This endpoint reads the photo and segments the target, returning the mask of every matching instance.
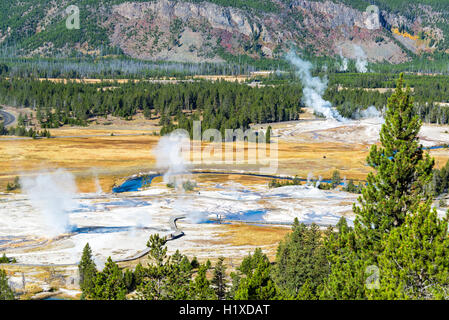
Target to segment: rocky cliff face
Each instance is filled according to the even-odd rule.
[[[147,59],[164,59],[186,61],[220,61],[220,50],[236,55],[245,54],[255,57],[262,56],[272,58],[284,51],[292,42],[301,48],[312,48],[318,54],[331,55],[340,54],[349,58],[357,58],[357,52],[351,49],[355,46],[360,47],[369,61],[386,61],[397,63],[408,60],[409,56],[404,48],[416,53],[420,50],[429,49],[422,43],[416,43],[405,37],[390,34],[389,28],[407,25],[419,31],[422,19],[418,17],[414,22],[399,15],[379,10],[372,6],[363,11],[359,11],[344,4],[331,1],[321,1],[297,0],[287,5],[281,4],[279,13],[265,13],[220,6],[208,2],[196,3],[177,1],[160,0],[148,3],[124,3],[113,7],[112,14],[105,25],[109,27],[111,42],[120,47],[130,56]],[[131,29],[135,32],[130,34],[126,32]]]
[[[447,40],[443,31],[435,25],[446,22],[447,12],[438,12],[427,6],[410,4],[419,15],[410,15],[406,17],[370,6],[363,11],[355,9],[336,0],[319,1],[303,0],[286,1],[270,0],[277,5],[278,10],[266,11],[244,8],[226,7],[205,1],[199,2],[164,0],[155,0],[147,2],[123,2],[112,6],[106,1],[100,1],[97,7],[87,6],[90,16],[102,31],[90,37],[83,37],[74,45],[77,50],[88,53],[97,52],[98,46],[92,38],[106,36],[112,46],[120,47],[123,52],[132,57],[153,60],[198,61],[221,61],[226,54],[237,55],[243,54],[256,58],[277,58],[293,44],[299,48],[306,49],[320,55],[341,55],[351,58],[356,58],[360,51],[369,61],[387,61],[395,63],[403,62],[410,58],[410,53],[433,52],[442,43]],[[51,6],[45,10],[45,21],[39,22],[35,30],[36,34],[51,32],[52,20],[64,18],[63,10],[55,10],[54,2],[50,1]],[[42,41],[41,46],[29,51],[34,53],[45,52],[49,54],[59,46],[53,41]],[[0,41],[6,41],[10,29],[0,30]],[[412,35],[420,34],[420,39]],[[66,50],[66,46],[57,50]],[[354,46],[361,50],[353,50]]]
[[[110,37],[113,44],[119,46],[127,53],[135,57],[150,59],[172,59],[184,61],[215,61],[220,60],[214,51],[217,45],[217,41],[225,39],[227,46],[237,50],[239,45],[238,40],[243,41],[250,38],[255,34],[262,34],[262,41],[272,40],[261,23],[260,19],[250,19],[245,11],[233,8],[223,7],[209,3],[174,2],[166,0],[160,0],[155,2],[143,3],[124,3],[113,7],[111,15],[104,25],[112,32]],[[132,29],[134,31],[128,36],[127,31]]]

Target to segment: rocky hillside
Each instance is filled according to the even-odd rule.
[[[359,0],[335,0],[329,1],[291,0],[187,0],[183,1],[171,0],[136,1],[110,0],[95,1],[91,0],[68,1],[44,0],[14,0],[0,3],[0,44],[3,54],[14,54],[24,56],[64,56],[82,53],[88,55],[102,55],[123,54],[138,59],[182,61],[189,62],[235,60],[245,55],[255,59],[279,57],[292,45],[315,55],[343,56],[353,59],[362,57],[372,61],[404,62],[416,55],[425,55],[439,57],[449,54],[449,0],[393,1],[378,0],[375,6],[369,6],[371,1]],[[66,20],[77,11],[65,11],[71,5],[76,5],[79,10],[79,28],[67,29]]]

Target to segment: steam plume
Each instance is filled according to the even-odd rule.
[[[367,62],[367,57],[363,49],[359,46],[355,44],[353,44],[354,52],[356,60],[356,61],[355,65],[358,72],[362,73],[366,73],[368,71],[367,67],[368,61]]]
[[[356,119],[360,119],[364,118],[375,119],[376,122],[380,123],[384,123],[384,120],[381,112],[377,110],[378,109],[374,106],[369,106],[368,108],[360,111],[355,112],[355,114],[353,114],[353,118]]]
[[[42,215],[43,221],[49,235],[56,236],[70,231],[69,216],[70,211],[76,209],[79,205],[75,199],[77,191],[75,180],[72,174],[62,169],[51,172],[49,171],[43,171],[38,175],[34,177],[20,177],[20,183],[23,191],[28,197],[32,206],[38,210]]]
[[[341,64],[339,68],[339,71],[347,71],[348,67],[348,59],[342,55],[342,50],[340,49],[339,55],[341,59]]]
[[[160,170],[165,170],[163,177],[165,183],[174,183],[177,188],[182,181],[174,176],[188,172],[188,161],[184,159],[182,153],[184,144],[186,147],[190,142],[188,137],[184,134],[178,131],[174,131],[169,136],[162,136],[153,152],[156,157],[156,167]]]
[[[318,113],[323,114],[328,119],[335,119],[339,121],[344,121],[344,119],[332,106],[330,102],[323,99],[322,97],[327,87],[327,81],[317,77],[313,77],[311,74],[312,64],[308,61],[303,60],[295,54],[295,53],[292,49],[286,56],[287,60],[297,68],[297,72],[301,80],[303,87],[303,101],[306,106],[311,108]]]

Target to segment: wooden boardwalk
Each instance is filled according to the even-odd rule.
[[[187,217],[184,215],[180,215],[178,216],[174,216],[170,217],[169,224],[173,232],[166,237],[166,241],[169,241],[177,239],[183,236],[184,232],[177,227],[176,221]],[[13,263],[6,264],[7,265],[23,267],[65,267],[76,266],[80,263],[64,264],[35,264]],[[112,260],[117,263],[122,262],[127,262],[131,261],[136,260],[148,254],[151,248],[148,247],[133,256],[128,258]]]

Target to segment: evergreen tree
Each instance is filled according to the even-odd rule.
[[[10,287],[9,287],[7,275],[5,271],[0,269],[0,300],[14,300],[14,293]]]
[[[183,255],[177,250],[170,258],[164,267],[166,270],[166,277],[164,281],[164,288],[165,286],[164,295],[164,299],[177,300],[181,300],[190,299],[192,290],[191,285],[192,271],[192,267],[187,257]]]
[[[338,170],[334,170],[332,175],[332,179],[331,182],[332,188],[336,188],[341,182],[341,179],[340,174]]]
[[[384,249],[378,258],[379,264],[380,287],[376,290],[370,290],[368,294],[370,298],[381,299],[449,299],[449,251],[448,214],[442,220],[438,216],[436,210],[430,208],[430,203],[428,202],[420,205],[415,212],[408,215],[403,225],[393,230],[383,242]]]
[[[316,294],[313,289],[311,285],[309,280],[306,280],[306,281],[301,287],[296,296],[296,299],[299,300],[316,300],[317,298]]]
[[[270,143],[271,139],[271,135],[272,127],[270,126],[268,126],[267,131],[265,137],[266,141],[264,142],[269,143]]]
[[[359,259],[354,251],[348,251],[332,257],[331,262],[331,273],[322,286],[319,291],[319,299],[330,300],[355,300],[366,299],[365,285],[367,277],[365,273],[366,268],[370,265],[369,262]]]
[[[151,236],[147,244],[150,248],[149,256],[151,263],[143,270],[139,271],[139,278],[142,278],[141,283],[137,289],[139,298],[149,300],[166,300],[187,299],[192,298],[192,290],[191,279],[193,267],[188,259],[177,251],[173,256],[167,256],[167,252],[166,241],[157,234]]]
[[[81,260],[78,266],[79,274],[79,284],[84,296],[88,296],[93,294],[94,287],[95,285],[94,281],[96,277],[97,270],[94,262],[92,258],[92,252],[90,247],[87,242],[84,248],[82,255]]]
[[[302,287],[307,283],[307,287],[311,294],[315,294],[318,287],[327,277],[330,271],[327,259],[327,251],[323,241],[323,236],[318,226],[314,223],[309,227],[302,223],[300,224],[297,218],[295,218],[291,234],[287,234],[284,240],[279,244],[276,256],[276,263],[273,269],[273,278],[277,286],[288,295],[294,297],[298,295]]]
[[[218,298],[215,294],[214,290],[211,286],[210,282],[206,276],[207,272],[210,268],[211,265],[209,259],[205,264],[201,264],[198,270],[198,272],[192,284],[193,288],[191,298],[199,300],[212,300]]]
[[[131,292],[135,290],[136,286],[136,283],[134,273],[130,270],[125,270],[125,272],[123,274],[123,279],[125,287],[127,291],[127,292]]]
[[[147,247],[151,248],[150,249],[150,256],[158,267],[162,266],[167,256],[167,247],[165,246],[166,240],[163,238],[158,235],[160,234],[154,234],[152,235],[151,235],[149,240],[147,243]]]
[[[126,293],[126,289],[123,277],[123,274],[117,264],[112,261],[111,257],[108,257],[105,267],[102,271],[97,273],[94,281],[95,285],[92,295],[87,297],[98,300],[125,300]]]
[[[336,233],[332,228],[328,230],[328,235],[325,239],[325,245],[328,253],[328,260],[331,267],[331,271],[328,277],[318,289],[318,294],[320,299],[344,300],[351,299],[365,299],[366,297],[364,284],[366,277],[364,272],[368,262],[359,259],[355,251],[357,247],[355,234],[353,229],[349,225],[343,216],[336,225]]]
[[[372,267],[377,268],[385,252],[389,237],[395,237],[400,230],[406,231],[407,226],[403,226],[411,214],[415,214],[423,203],[429,205],[431,201],[429,183],[432,178],[432,169],[434,162],[428,154],[424,154],[418,138],[421,122],[418,117],[413,115],[413,106],[410,96],[410,89],[403,90],[403,76],[401,75],[398,81],[396,90],[389,100],[385,121],[380,134],[381,147],[372,146],[368,159],[368,164],[376,170],[376,174],[370,173],[368,177],[368,184],[362,191],[362,195],[359,199],[360,207],[355,205],[353,209],[356,216],[354,224],[354,231],[340,224],[343,231],[336,235],[331,236],[329,244],[330,249],[331,273],[320,293],[321,298],[330,299],[365,299],[373,296],[372,289],[367,281],[370,276],[369,271]],[[391,262],[396,258],[390,256]],[[400,241],[395,244],[399,245]]]
[[[138,290],[141,298],[147,300],[157,300],[164,299],[166,295],[165,289],[166,279],[169,270],[166,265],[167,259],[167,248],[165,245],[166,242],[164,238],[160,237],[158,233],[157,234],[151,235],[147,245],[150,249],[149,254],[149,258],[152,263],[147,266],[146,273],[147,276]]]
[[[427,187],[431,180],[434,161],[428,154],[424,155],[418,136],[421,125],[419,117],[414,113],[412,99],[410,95],[410,89],[403,90],[403,75],[401,74],[394,93],[389,99],[385,119],[380,134],[381,147],[372,146],[367,160],[369,165],[376,170],[376,174],[369,173],[367,179],[367,185],[362,191],[362,195],[359,199],[361,207],[354,205],[353,211],[356,215],[355,228],[360,247],[367,251],[371,249],[374,256],[381,251],[380,241],[385,233],[391,232],[395,227],[399,227],[405,220],[407,214],[415,211],[419,203],[429,198]]]
[[[227,287],[226,276],[226,266],[224,263],[224,257],[219,257],[217,263],[214,268],[213,274],[213,278],[211,282],[214,287],[215,293],[218,299],[220,300],[224,300],[226,296]]]
[[[263,254],[260,248],[257,248],[253,255],[246,256],[240,265],[239,270],[242,274],[233,275],[234,279],[234,283],[238,287],[233,289],[234,294],[233,298],[237,300],[266,300],[275,299],[279,296],[277,288],[270,275],[270,263],[267,256]]]
[[[134,271],[134,276],[136,287],[140,286],[143,282],[144,279],[146,275],[146,271],[144,267],[143,267],[141,263],[138,263]]]

